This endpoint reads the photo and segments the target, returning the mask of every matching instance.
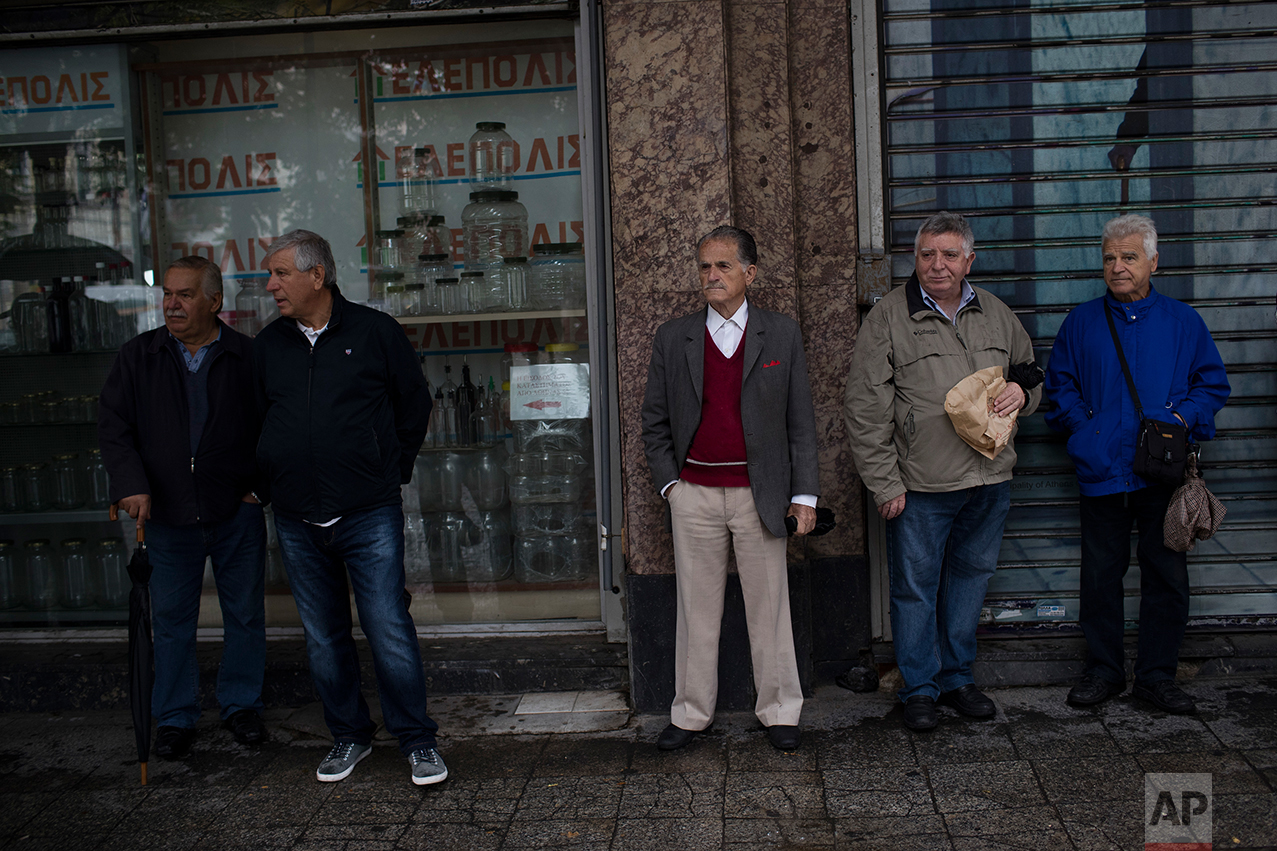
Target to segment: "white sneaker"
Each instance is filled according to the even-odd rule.
[[[352,742],[337,742],[321,763],[316,773],[317,779],[321,782],[335,782],[343,779],[350,775],[356,765],[371,753],[371,745],[362,745]]]
[[[412,782],[417,785],[427,785],[441,782],[448,777],[448,770],[437,750],[433,748],[419,748],[411,753],[409,757],[412,770]]]

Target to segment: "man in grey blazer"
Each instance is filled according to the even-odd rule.
[[[796,534],[806,534],[814,527],[819,490],[815,421],[800,328],[792,318],[748,305],[745,291],[757,274],[757,250],[753,236],[741,229],[722,225],[698,243],[699,280],[709,308],[661,325],[654,340],[642,413],[644,449],[655,484],[669,503],[674,544],[677,597],[675,687],[670,723],[656,741],[661,750],[677,750],[712,723],[716,701],[719,634],[724,604],[729,544],[734,551],[743,592],[757,697],[755,711],[774,746],[788,751],[798,746],[802,697],[790,619],[786,555],[786,516],[795,517]]]

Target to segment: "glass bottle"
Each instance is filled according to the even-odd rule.
[[[52,468],[53,478],[53,499],[54,507],[60,510],[70,510],[81,507],[85,500],[82,472],[75,453],[55,454]]]
[[[83,276],[75,276],[68,300],[72,339],[72,350],[79,352],[89,351],[95,348],[92,327],[94,319],[93,308],[86,295],[86,284]]]
[[[52,291],[46,302],[49,351],[53,353],[66,353],[73,351],[73,338],[70,311],[70,294],[73,284],[71,278],[54,278]]]
[[[463,358],[462,375],[462,380],[458,387],[456,398],[458,445],[463,446],[469,446],[475,443],[475,425],[473,419],[476,407],[476,386],[471,382],[470,369],[467,361]]]
[[[444,217],[440,215],[434,215],[427,218],[427,227],[428,235],[425,240],[422,254],[443,254],[447,260],[451,261],[453,250],[453,235],[451,229],[446,226]]]
[[[85,467],[86,507],[96,509],[104,509],[109,507],[111,501],[109,494],[109,478],[102,458],[100,449],[92,449],[88,451],[88,456]]]
[[[18,467],[8,466],[0,469],[0,511],[7,513],[14,513],[22,510],[21,490]]]
[[[475,189],[509,189],[512,185],[512,176],[517,167],[514,141],[505,131],[505,122],[479,122],[468,143],[469,163],[469,180]]]
[[[126,553],[122,538],[103,538],[98,543],[94,557],[96,576],[95,589],[97,606],[107,609],[119,609],[127,607],[131,583],[126,566]]]
[[[86,543],[84,539],[65,539],[62,544],[61,575],[59,586],[59,602],[63,608],[74,609],[86,608],[94,604],[95,592]]]
[[[39,463],[30,463],[22,466],[20,476],[20,497],[23,510],[31,512],[48,510],[52,505],[52,495],[46,465]]]
[[[255,279],[245,279],[240,282],[241,287],[235,298],[235,330],[250,337],[255,336],[262,330],[263,325],[258,314],[263,289]]]
[[[527,257],[505,257],[502,270],[505,281],[504,285],[508,298],[508,305],[511,310],[524,310],[528,308],[527,269]]]
[[[15,553],[14,542],[10,540],[0,540],[0,611],[14,608],[22,604],[18,584],[18,579],[15,561]]]
[[[55,555],[48,539],[36,539],[27,541],[24,545],[25,561],[24,568],[25,587],[23,597],[24,606],[34,610],[44,610],[53,608],[58,603],[58,577],[55,567]]]
[[[446,429],[444,417],[444,400],[442,388],[435,388],[434,401],[429,420],[427,436],[427,444],[432,447],[441,448],[447,445],[446,440]]]
[[[15,331],[18,351],[23,354],[44,353],[49,352],[48,319],[45,294],[38,284],[32,283],[27,291],[17,296],[12,303],[11,308],[12,323]]]

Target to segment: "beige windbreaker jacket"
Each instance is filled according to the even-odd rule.
[[[1013,442],[994,459],[986,459],[959,438],[944,409],[945,394],[962,379],[980,369],[1000,364],[1006,374],[1011,365],[1034,361],[1031,340],[1019,320],[1006,305],[984,289],[974,288],[975,298],[958,312],[956,328],[943,314],[926,306],[916,274],[908,283],[885,296],[866,316],[857,338],[844,399],[844,417],[858,473],[880,506],[907,491],[944,492],[1010,480],[1016,457]],[[1033,413],[1041,399],[1041,385],[1030,391],[1020,417]]]

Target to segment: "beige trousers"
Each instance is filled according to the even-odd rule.
[[[759,517],[750,488],[704,487],[680,480],[668,491],[672,520],[677,596],[675,664],[675,698],[671,708],[671,723],[688,730],[703,730],[713,721],[717,695],[719,638],[726,590],[728,546],[733,547],[742,587],[757,699],[755,713],[764,726],[798,724],[803,702],[792,633],[787,580],[786,539],[773,537]]]

